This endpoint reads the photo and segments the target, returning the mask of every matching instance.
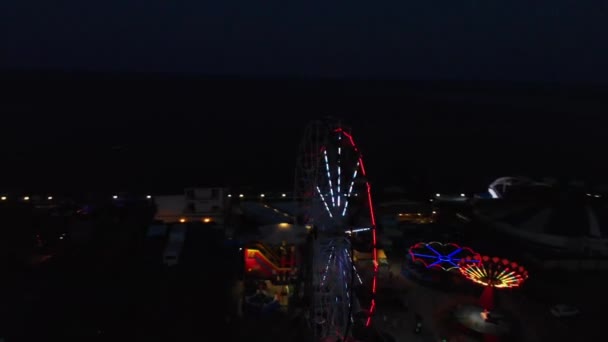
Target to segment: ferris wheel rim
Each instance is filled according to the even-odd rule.
[[[364,199],[367,204],[372,234],[371,244],[373,257],[373,267],[371,283],[371,301],[368,308],[361,307],[361,312],[366,312],[367,319],[365,325],[369,327],[376,307],[375,297],[377,282],[378,267],[375,213],[371,194],[371,190],[361,152],[355,142],[350,129],[346,129],[340,125],[334,125],[319,121],[315,121],[308,125],[305,130],[304,138],[300,145],[300,153],[296,170],[296,183],[293,195],[303,202],[307,200],[311,201],[314,196],[314,192],[310,191],[304,197],[298,186],[304,185],[313,186],[317,187],[319,183],[319,175],[320,165],[322,161],[321,157],[322,151],[326,150],[329,145],[330,137],[338,132],[339,140],[343,137],[348,140],[356,155],[357,163],[354,169],[359,169],[363,178]],[[354,275],[356,271],[352,253],[346,251],[344,259],[348,261],[345,266],[349,271],[351,276],[350,279],[354,279]],[[298,168],[304,166],[308,166],[308,179],[298,179]],[[349,306],[349,318],[347,327],[350,325],[350,320],[359,312],[352,312],[352,306]],[[315,137],[314,141],[304,141],[312,137]],[[320,292],[312,296],[325,296]],[[306,165],[300,164],[302,161],[310,163]],[[321,132],[317,131],[320,127],[324,128]],[[299,176],[303,176],[304,172],[300,171]],[[348,334],[348,328],[345,328],[345,334]],[[343,283],[348,278],[341,278]],[[352,294],[353,287],[349,288]],[[305,158],[314,157],[308,160]],[[317,129],[316,133],[313,129]],[[327,177],[331,179],[331,175]],[[316,315],[315,311],[312,315]]]

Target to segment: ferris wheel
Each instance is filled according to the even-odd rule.
[[[300,205],[300,222],[311,226],[313,230],[313,252],[310,282],[309,286],[311,299],[310,320],[313,328],[315,341],[344,341],[353,338],[353,328],[358,324],[369,327],[375,308],[376,281],[378,270],[376,243],[376,225],[370,188],[362,156],[349,129],[333,121],[315,121],[307,126],[301,145],[296,174],[295,196]],[[355,250],[363,255],[369,255],[368,263],[356,268],[353,259]]]

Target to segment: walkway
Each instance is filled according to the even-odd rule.
[[[454,302],[454,294],[448,294],[422,286],[404,277],[401,273],[402,261],[389,257],[390,271],[394,276],[379,278],[378,307],[375,318],[375,323],[378,330],[390,334],[397,342],[406,341],[415,341],[434,342],[441,341],[440,330],[437,321],[437,314],[449,303]],[[417,335],[414,331],[416,322],[414,317],[417,312],[422,318],[423,322],[422,333]],[[451,336],[450,341],[472,342],[477,341],[467,336]],[[472,302],[474,298],[460,295],[456,295],[459,302]]]

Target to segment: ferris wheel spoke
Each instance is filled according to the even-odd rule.
[[[332,179],[330,170],[328,157],[326,148],[324,151],[324,157],[325,165],[327,176],[330,194],[331,199],[332,207],[336,207],[335,203],[333,187],[331,177]]]
[[[326,210],[330,217],[331,218],[333,218],[333,216],[327,202],[324,197],[319,187],[317,185],[316,189],[323,203]]]
[[[337,173],[337,205],[338,209],[339,209],[341,205],[340,200],[342,195],[341,194],[341,172],[340,159],[341,149],[342,148],[338,147],[338,154]]]
[[[349,200],[352,194],[359,167],[359,162],[357,162],[354,170],[350,185],[349,186],[345,201],[344,207],[342,212],[342,216],[346,216]]]

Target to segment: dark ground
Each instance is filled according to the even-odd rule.
[[[194,228],[207,229],[192,232],[186,242],[180,264],[170,269],[162,266],[162,242],[139,239],[128,239],[129,243],[122,249],[111,239],[103,239],[83,250],[67,251],[36,267],[24,267],[5,269],[0,295],[4,304],[0,308],[0,337],[5,337],[7,341],[43,341],[50,340],[73,341],[119,341],[126,340],[165,341],[177,341],[206,338],[224,331],[226,287],[237,267],[230,267],[234,250],[226,251],[222,244],[223,232],[199,227]],[[145,229],[145,221],[134,219],[115,223],[117,229],[135,229],[135,236]]]

